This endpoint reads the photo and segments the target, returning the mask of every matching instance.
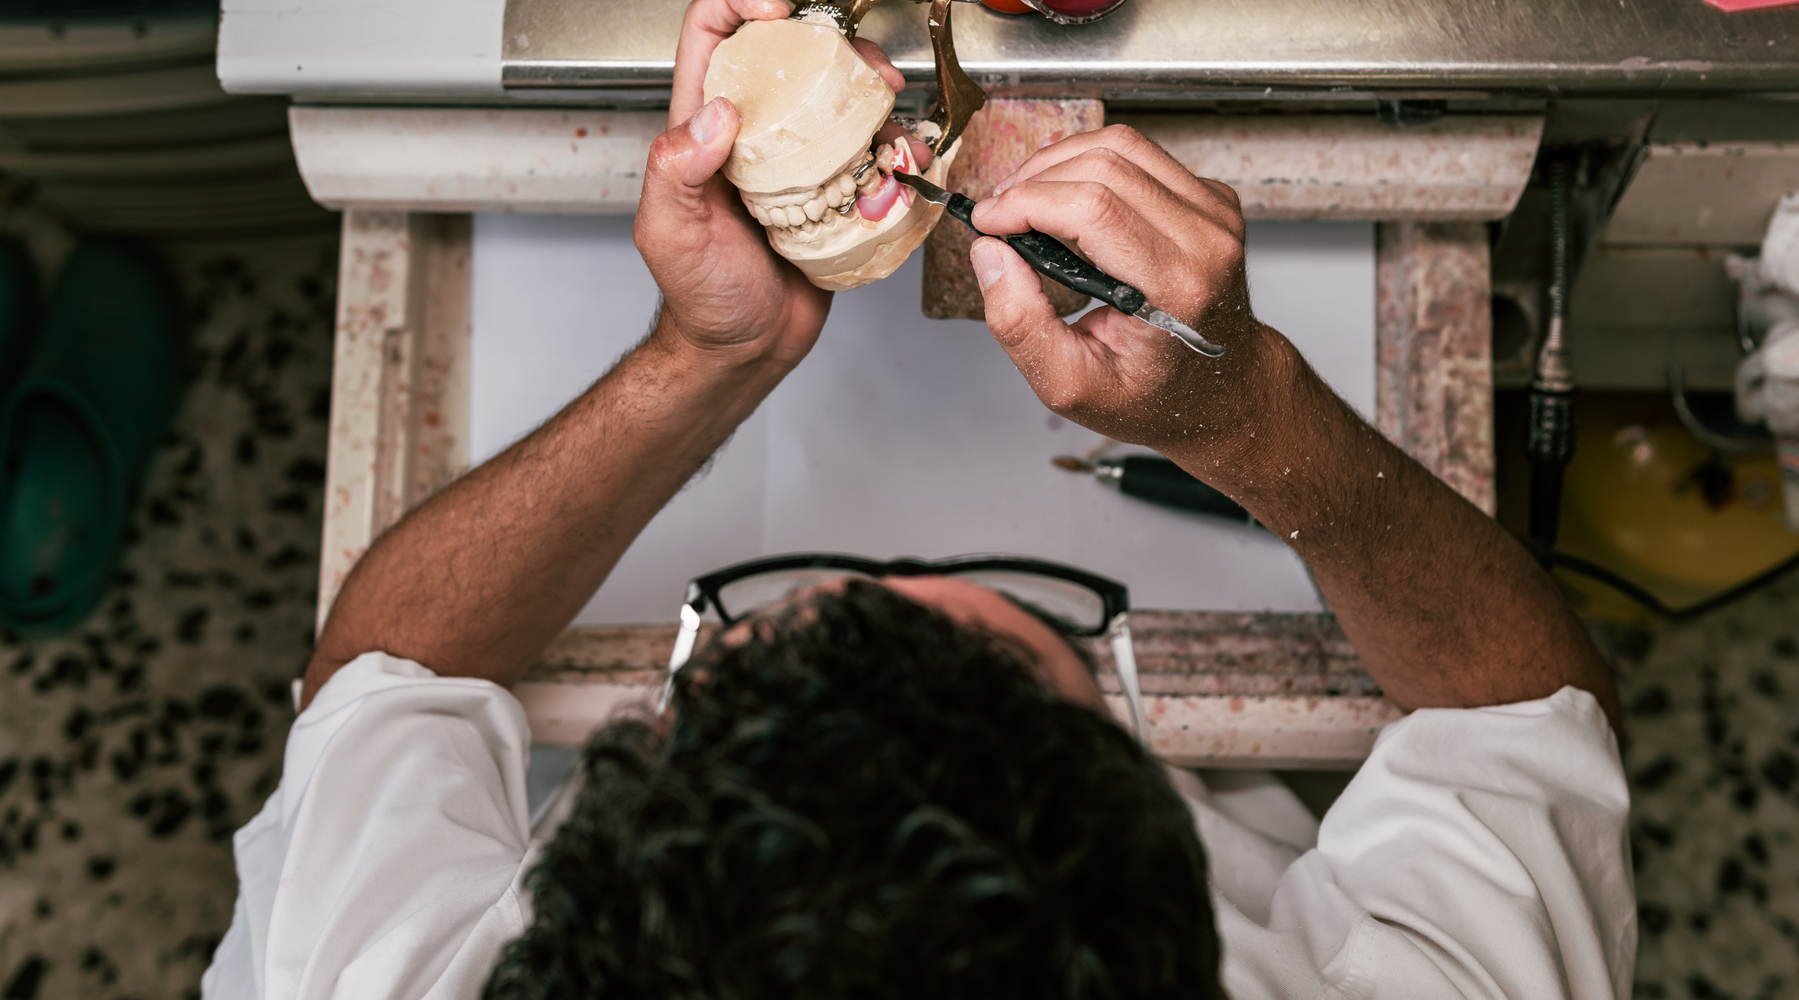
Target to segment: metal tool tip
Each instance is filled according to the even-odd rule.
[[[1093,472],[1094,465],[1079,458],[1071,456],[1058,456],[1051,459],[1053,465],[1064,470],[1075,472]]]

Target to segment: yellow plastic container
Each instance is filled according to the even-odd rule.
[[[1799,536],[1786,528],[1778,467],[1772,451],[1743,456],[1714,452],[1682,427],[1665,397],[1594,393],[1581,398],[1576,454],[1567,470],[1558,549],[1612,569],[1676,607],[1688,605],[1744,581],[1799,552]],[[1577,610],[1608,619],[1634,621],[1648,617],[1638,606],[1599,583],[1566,571],[1557,572]]]

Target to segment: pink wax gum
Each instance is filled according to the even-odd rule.
[[[857,203],[858,210],[862,218],[872,221],[882,221],[890,212],[896,202],[903,200],[908,207],[911,203],[911,190],[890,176],[884,176],[882,185],[871,195],[858,198]]]

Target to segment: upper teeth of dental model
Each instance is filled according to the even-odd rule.
[[[895,94],[834,25],[824,21],[750,21],[715,50],[704,85],[705,100],[724,95],[738,108],[741,130],[723,172],[738,188],[751,215],[767,228],[771,245],[821,287],[834,290],[851,289],[889,275],[920,245],[942,213],[937,207],[916,200],[912,190],[891,177],[895,171],[918,172],[911,145],[904,137],[874,147],[874,136],[888,122]],[[942,185],[955,152],[954,148],[934,160],[923,176]]]

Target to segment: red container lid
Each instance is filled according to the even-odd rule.
[[[1124,0],[1039,0],[1043,5],[1064,16],[1082,18],[1092,17],[1104,13],[1121,4]]]

